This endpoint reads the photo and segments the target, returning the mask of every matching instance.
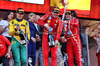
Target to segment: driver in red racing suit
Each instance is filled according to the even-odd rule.
[[[37,24],[41,25],[41,26],[45,27],[43,33],[43,39],[42,43],[43,55],[43,60],[44,66],[49,66],[49,61],[48,63],[49,59],[48,61],[49,49],[50,48],[50,49],[51,51],[51,66],[57,66],[57,44],[59,40],[62,30],[63,26],[63,24],[62,20],[58,17],[59,15],[60,9],[58,7],[54,7],[52,13],[49,13],[43,16],[38,20]],[[53,47],[51,48],[49,46],[48,41],[48,29],[49,31],[51,26],[53,29],[53,31],[51,33],[54,37],[55,35],[54,39],[55,47]]]
[[[77,66],[82,66],[82,60],[81,47],[81,43],[79,35],[79,20],[75,17],[72,16],[77,13],[74,11],[73,10],[74,13],[71,12],[71,14],[69,12],[69,16],[70,15],[72,15],[71,19],[67,21],[65,21],[66,25],[64,25],[64,30],[65,34],[64,32],[65,36],[65,37],[67,40],[66,52],[68,53],[68,66],[74,66],[74,61],[73,63],[74,58],[74,54],[75,54],[75,58],[76,60]]]

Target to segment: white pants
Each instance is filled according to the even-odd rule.
[[[40,66],[43,66],[43,58],[42,47],[41,47],[37,50],[36,51],[36,59],[35,66],[37,66],[37,61],[39,58]]]

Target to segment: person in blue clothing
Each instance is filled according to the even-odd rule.
[[[36,32],[35,34],[36,31],[35,26],[34,28],[33,24],[35,21],[35,17],[37,16],[33,13],[30,13],[28,16],[28,20],[26,21],[29,21],[30,33],[30,37],[31,41],[30,39],[28,46],[28,51],[27,49],[28,53],[28,60],[31,60],[32,58],[32,64],[30,64],[30,61],[29,64],[30,65],[36,66],[35,65],[36,53]]]

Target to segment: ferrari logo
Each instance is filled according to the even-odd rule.
[[[50,20],[48,20],[48,23],[50,23]]]

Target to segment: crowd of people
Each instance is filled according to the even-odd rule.
[[[58,7],[54,7],[52,11],[52,12],[46,14],[41,17],[40,16],[33,13],[31,13],[28,15],[28,19],[23,19],[25,13],[23,8],[19,8],[17,9],[15,15],[14,12],[8,12],[3,20],[0,21],[0,52],[0,64],[1,62],[3,66],[40,66],[50,66],[48,65],[55,66],[59,66],[57,65],[66,66],[75,66],[73,65],[80,66],[87,66],[86,54],[83,53],[82,49],[83,50],[84,48],[85,52],[84,50],[85,53],[86,51],[84,47],[85,45],[86,47],[86,41],[83,37],[83,39],[81,39],[83,34],[81,36],[80,31],[81,33],[80,28],[81,30],[79,20],[75,11],[74,10],[68,11],[65,14],[65,20],[64,18],[63,22],[59,16],[60,10]],[[61,61],[57,60],[60,58],[63,60]],[[62,45],[60,46],[59,47],[59,42]],[[76,60],[76,65],[74,61],[74,60]],[[66,57],[66,59],[64,58],[62,57]],[[13,16],[16,15],[16,17]],[[51,59],[48,58],[50,57]],[[85,60],[82,59],[84,58]],[[64,63],[63,61],[64,59]],[[81,42],[82,41],[84,42]],[[62,52],[59,52],[60,51]]]
[[[98,66],[100,66],[100,25],[99,23],[98,28],[99,33],[95,35],[94,36],[94,41],[95,39],[97,49],[96,54],[98,61]]]

